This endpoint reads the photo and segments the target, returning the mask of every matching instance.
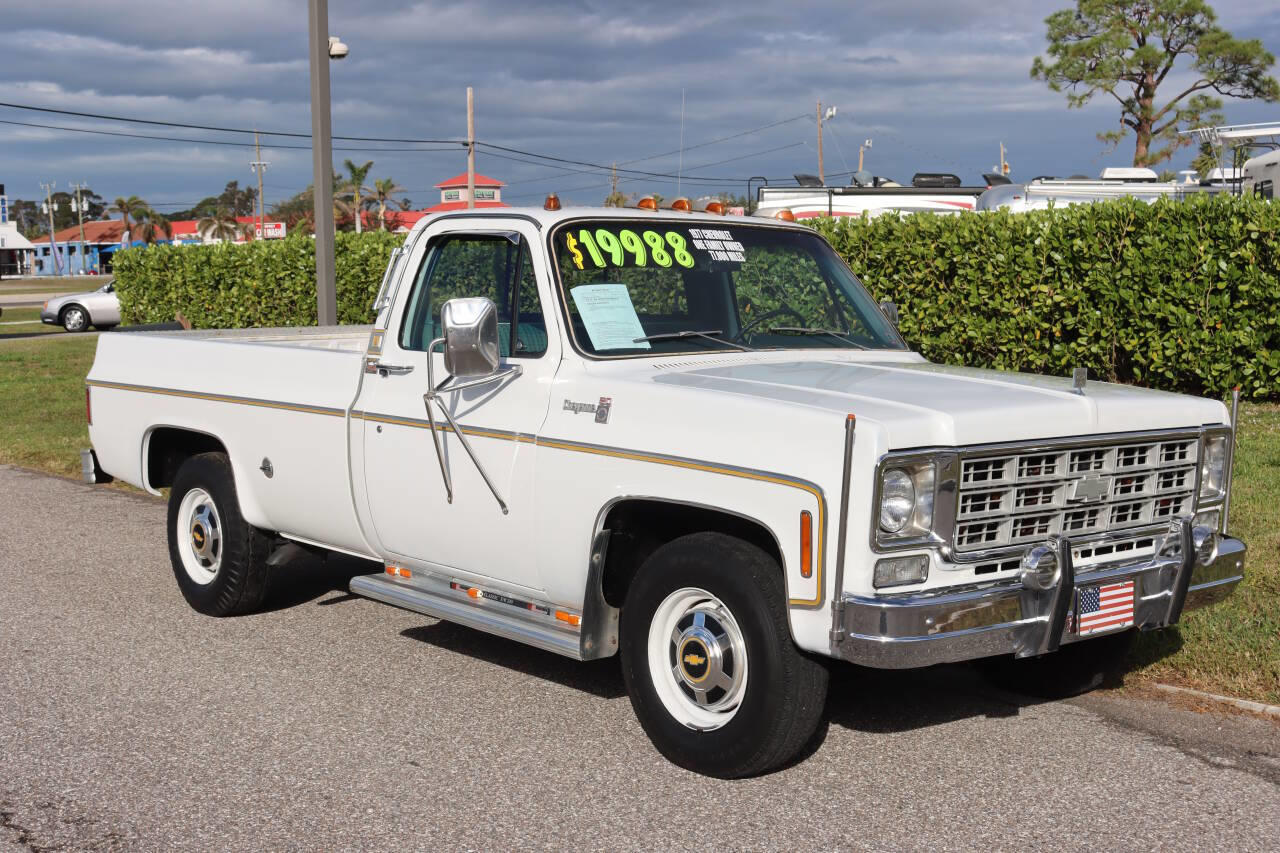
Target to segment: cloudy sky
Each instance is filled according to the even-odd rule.
[[[628,163],[628,168],[670,175],[682,169],[685,195],[723,188],[743,193],[747,176],[782,177],[817,170],[815,101],[839,106],[824,138],[828,173],[855,168],[859,142],[873,139],[866,166],[874,173],[907,180],[914,171],[952,171],[973,183],[994,166],[1003,140],[1016,177],[1097,172],[1105,165],[1131,162],[1132,140],[1109,155],[1094,135],[1117,125],[1118,113],[1103,98],[1084,110],[1066,110],[1064,98],[1028,76],[1031,59],[1044,49],[1044,17],[1069,0],[1025,0],[1004,4],[966,0],[893,0],[688,3],[574,1],[330,0],[330,31],[350,45],[350,58],[331,65],[335,135],[449,140],[465,137],[465,88],[476,90],[478,139],[497,145],[591,163]],[[5,11],[6,55],[0,70],[4,102],[223,127],[309,132],[306,0],[229,0],[104,6],[95,0],[58,0],[53,8],[30,2]],[[251,183],[250,148],[105,136],[0,123],[0,179],[11,197],[37,197],[41,181],[84,181],[105,198],[136,193],[164,211],[189,206],[233,179]],[[462,148],[409,152],[403,144],[336,142],[335,160],[376,161],[371,177],[394,177],[419,207],[438,199],[432,184],[466,169]],[[560,168],[481,149],[477,169],[507,182],[506,201],[537,202],[550,189],[573,201],[597,204],[609,190],[607,178],[578,166]],[[306,139],[267,138],[266,201],[292,196],[310,183],[311,161]],[[1257,37],[1280,56],[1280,5],[1252,0],[1216,0],[1221,23],[1239,37]],[[228,142],[250,142],[243,135],[149,127],[0,108],[0,120]],[[1224,113],[1232,123],[1280,120],[1280,106],[1228,100]],[[675,193],[675,180],[645,177],[624,182],[622,190]],[[683,165],[680,156],[682,91],[685,99]]]

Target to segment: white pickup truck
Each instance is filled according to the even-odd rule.
[[[584,660],[618,655],[637,716],[656,747],[675,763],[714,776],[762,773],[799,753],[822,715],[831,659],[893,669],[975,659],[1024,690],[1086,690],[1118,663],[1136,630],[1172,626],[1186,609],[1219,599],[1243,579],[1244,544],[1225,535],[1233,435],[1221,402],[1110,384],[932,364],[911,350],[842,260],[819,235],[795,223],[667,210],[510,208],[434,216],[419,222],[390,261],[369,327],[102,335],[86,387],[91,439],[101,470],[157,494],[169,488],[168,541],[176,583],[193,608],[210,615],[244,614],[260,605],[272,566],[301,546],[343,552],[378,564],[350,582],[353,593]]]

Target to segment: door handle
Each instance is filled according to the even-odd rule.
[[[404,375],[412,372],[414,369],[414,365],[398,365],[390,364],[379,361],[374,364],[380,376],[397,375]]]

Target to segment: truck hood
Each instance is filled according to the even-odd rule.
[[[882,360],[857,355],[731,363],[726,358],[713,365],[663,363],[654,379],[655,383],[772,400],[780,403],[827,409],[883,424],[891,449],[959,445],[1198,426],[1225,422],[1226,408],[1218,401],[1090,380],[1081,394],[1073,390],[1071,379],[933,364],[913,356],[888,356]]]

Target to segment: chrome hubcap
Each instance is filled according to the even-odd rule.
[[[84,326],[85,320],[84,314],[81,310],[73,308],[68,311],[65,318],[65,324],[69,329],[78,330]]]
[[[217,508],[209,494],[202,489],[196,488],[186,493],[180,506],[177,520],[180,552],[184,569],[192,580],[202,585],[211,582],[219,570],[222,556],[222,528]]]
[[[686,587],[673,593],[657,608],[650,631],[649,652],[651,672],[659,697],[675,718],[688,727],[700,730],[716,729],[727,723],[737,711],[745,691],[748,667],[745,641],[733,615],[719,599],[704,590]]]

